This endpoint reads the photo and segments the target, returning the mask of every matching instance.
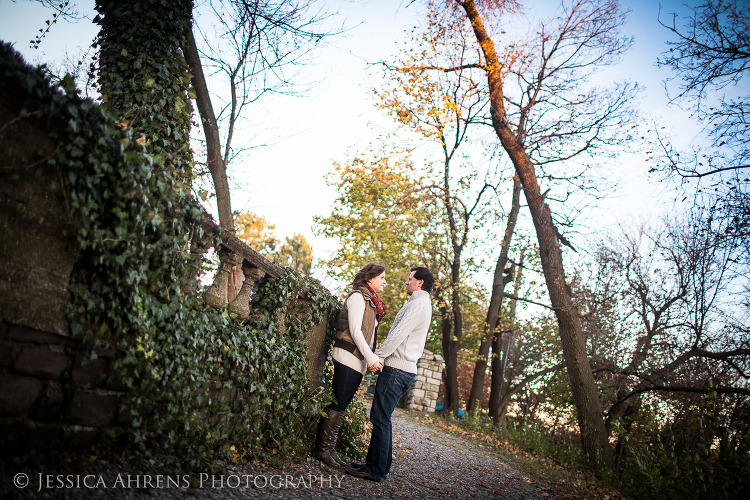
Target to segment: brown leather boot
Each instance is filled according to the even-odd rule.
[[[337,437],[343,418],[343,412],[327,409],[325,417],[319,422],[315,447],[313,451],[313,456],[330,466],[345,466],[346,464],[336,453],[335,448]]]

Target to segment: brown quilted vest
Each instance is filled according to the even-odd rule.
[[[377,344],[377,329],[375,328],[376,318],[376,309],[374,304],[372,295],[366,287],[354,289],[344,300],[344,305],[339,315],[336,325],[336,330],[334,347],[342,348],[350,352],[360,360],[365,358],[356,347],[350,333],[348,319],[348,308],[346,303],[349,297],[354,293],[361,293],[364,297],[366,304],[362,326],[362,332],[368,346],[373,344],[371,342],[374,334]]]

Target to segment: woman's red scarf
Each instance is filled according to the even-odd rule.
[[[381,300],[379,296],[369,285],[370,284],[364,283],[372,295],[376,310],[376,318],[379,324],[387,312],[387,307],[385,303]]]

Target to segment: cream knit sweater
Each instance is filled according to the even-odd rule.
[[[388,366],[410,373],[417,373],[417,363],[423,352],[432,316],[432,309],[429,292],[418,290],[413,292],[405,306],[398,312],[386,339],[374,353]]]

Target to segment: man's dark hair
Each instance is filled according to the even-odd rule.
[[[423,280],[423,283],[421,287],[422,290],[430,293],[434,284],[434,278],[431,272],[427,268],[423,267],[413,267],[409,270],[414,272],[414,278],[417,280]]]

